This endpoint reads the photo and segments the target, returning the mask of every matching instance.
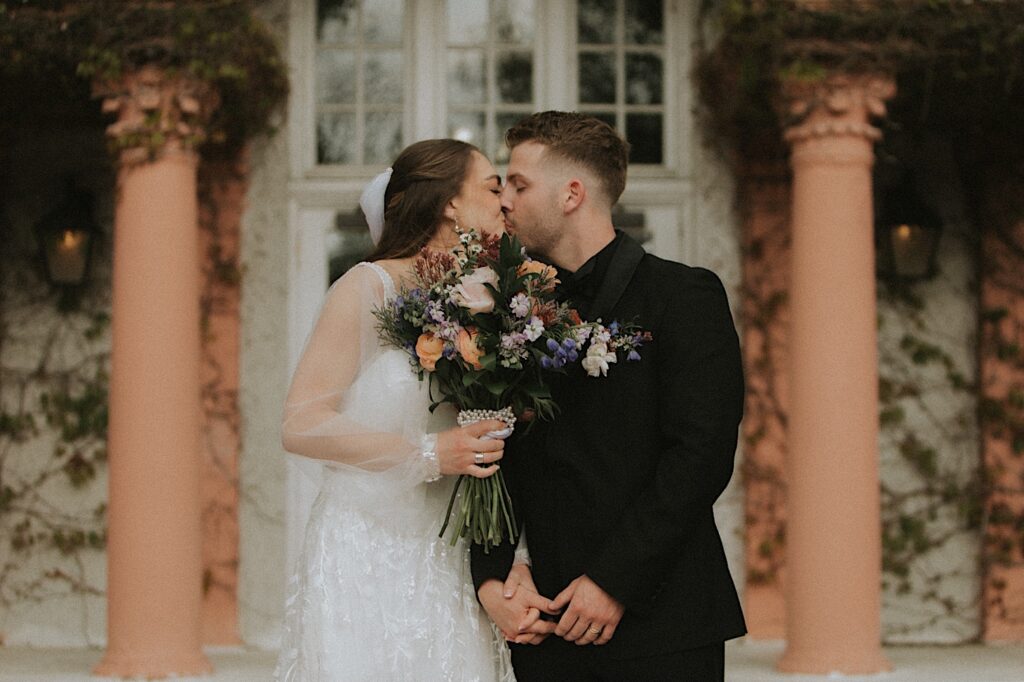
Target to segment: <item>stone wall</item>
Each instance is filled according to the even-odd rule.
[[[241,299],[240,399],[242,452],[239,465],[239,494],[240,556],[238,592],[240,633],[244,642],[266,648],[276,648],[283,614],[287,568],[285,564],[285,463],[279,427],[288,380],[287,353],[288,325],[287,308],[289,260],[288,192],[289,166],[286,128],[278,136],[253,142],[250,160],[251,173],[246,212],[242,224],[241,249],[242,286]],[[272,0],[261,5],[259,16],[278,32],[283,53],[287,54],[288,3],[283,0]]]

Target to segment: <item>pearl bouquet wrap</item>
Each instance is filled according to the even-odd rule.
[[[440,534],[445,534],[455,510],[453,544],[458,537],[466,537],[475,544],[483,545],[487,549],[500,543],[506,531],[513,540],[518,538],[518,530],[513,511],[511,499],[503,478],[499,473],[483,479],[468,476],[460,476],[452,493]],[[458,426],[465,426],[482,421],[497,420],[506,423],[505,430],[488,432],[485,438],[504,439],[511,435],[516,419],[511,408],[507,407],[500,410],[480,409],[460,410],[457,416]],[[458,495],[461,487],[462,495]]]

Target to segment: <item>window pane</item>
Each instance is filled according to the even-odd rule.
[[[355,115],[351,113],[326,112],[319,114],[317,125],[317,137],[318,163],[329,164],[336,164],[351,163],[355,161],[354,144],[356,134]]]
[[[515,43],[531,42],[534,34],[534,0],[494,0],[494,9],[495,35],[498,42]]]
[[[448,0],[447,7],[447,18],[448,40],[449,44],[478,44],[487,42],[488,3],[486,0]]]
[[[449,114],[448,136],[484,148],[485,144],[484,138],[485,130],[485,115],[481,112],[455,112]]]
[[[660,56],[645,54],[626,54],[625,58],[626,76],[626,103],[631,104],[662,104],[662,61]]]
[[[448,57],[448,99],[450,103],[458,105],[481,104],[485,103],[484,54],[482,50],[450,50]]]
[[[496,129],[495,142],[490,157],[496,164],[507,163],[510,153],[504,141],[506,131],[519,121],[526,117],[529,114],[522,112],[505,112],[496,114]]]
[[[335,223],[336,229],[327,234],[328,280],[328,286],[372,252],[373,246],[365,220],[361,210],[357,208],[351,211],[340,211],[336,214]]]
[[[582,44],[606,44],[614,42],[615,12],[615,0],[580,0],[578,7],[578,42]]]
[[[651,164],[662,164],[662,114],[626,114],[626,137],[631,146],[629,158],[630,163]]]
[[[369,104],[377,104],[400,103],[402,99],[402,52],[397,50],[393,51],[373,51],[367,53],[365,65],[365,101]]]
[[[357,13],[357,0],[319,0],[317,7],[317,39],[322,42],[341,43],[351,43],[356,41]]]
[[[365,39],[371,43],[401,43],[403,23],[403,0],[363,0],[363,31]]]
[[[367,114],[366,118],[364,148],[364,164],[390,163],[402,149],[402,112],[372,112]]]
[[[508,52],[497,55],[497,84],[499,96],[499,101],[507,103],[529,103],[532,99],[532,54],[528,52]]]
[[[625,11],[625,42],[636,44],[661,44],[663,40],[663,3],[659,0],[626,0]]]
[[[614,60],[614,55],[610,53],[588,53],[584,52],[579,54],[579,102],[584,103],[614,103],[616,82]]]
[[[354,103],[356,90],[356,69],[355,52],[348,50],[323,50],[317,55],[316,70],[316,94],[318,103]]]

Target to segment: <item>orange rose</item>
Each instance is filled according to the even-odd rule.
[[[434,371],[437,360],[442,356],[444,344],[441,339],[432,334],[425,333],[420,335],[417,341],[415,350],[421,366],[428,371]]]
[[[478,335],[475,330],[469,331],[465,329],[460,329],[457,340],[457,345],[458,351],[463,359],[475,369],[480,370],[482,366],[479,360],[482,354],[481,350],[477,344],[477,339]]]
[[[560,282],[556,279],[557,271],[553,266],[542,263],[538,261],[525,261],[519,267],[517,273],[520,277],[526,274],[538,274],[541,282],[546,282],[549,287],[553,287]]]

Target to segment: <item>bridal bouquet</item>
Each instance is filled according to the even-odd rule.
[[[459,245],[449,252],[423,251],[415,262],[415,284],[375,311],[382,341],[407,352],[414,371],[430,382],[431,410],[448,401],[459,410],[458,423],[464,425],[486,419],[501,419],[511,429],[520,414],[551,420],[557,409],[545,380],[545,373],[565,370],[566,365],[579,361],[590,376],[604,376],[621,353],[630,361],[640,361],[639,348],[652,337],[635,325],[585,323],[568,303],[555,301],[557,273],[554,267],[530,259],[516,237],[498,236],[461,233]],[[459,476],[439,535],[444,536],[461,486],[465,489],[457,510],[452,545],[462,535],[488,550],[500,544],[507,535],[514,544],[519,533],[501,470],[486,479]]]

